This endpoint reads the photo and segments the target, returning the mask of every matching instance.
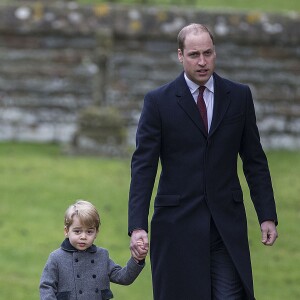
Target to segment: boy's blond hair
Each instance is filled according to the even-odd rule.
[[[89,228],[95,227],[98,232],[101,223],[99,214],[95,206],[91,203],[87,201],[83,200],[77,200],[75,204],[69,206],[65,213],[64,222],[65,228],[68,229],[72,225],[74,216],[78,216],[79,220],[80,220],[81,224]]]

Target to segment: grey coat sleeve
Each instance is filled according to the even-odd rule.
[[[131,257],[124,268],[119,265],[114,263],[114,261],[110,259],[108,260],[108,264],[109,278],[111,282],[116,283],[122,285],[128,285],[132,284],[137,277],[145,266],[145,263],[141,265],[137,264],[133,258]]]
[[[51,253],[49,257],[43,270],[40,282],[39,291],[40,289],[40,299],[43,300],[57,300],[56,296],[58,283],[58,270],[57,265],[54,258],[54,255]]]

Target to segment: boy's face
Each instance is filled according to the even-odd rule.
[[[71,244],[75,248],[80,251],[83,251],[90,247],[93,243],[97,236],[98,231],[97,231],[95,227],[89,228],[86,227],[82,225],[78,217],[79,216],[74,216],[72,225],[67,229],[66,227],[65,230],[65,236],[68,237]]]

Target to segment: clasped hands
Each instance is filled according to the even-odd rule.
[[[137,229],[132,232],[131,236],[130,245],[130,249],[132,257],[138,262],[146,258],[149,248],[149,246],[148,235],[146,231],[141,229]]]

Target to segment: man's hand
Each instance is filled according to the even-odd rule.
[[[134,230],[131,235],[130,248],[131,253],[134,259],[138,260],[139,261],[145,258],[148,252],[149,247],[148,236],[147,232],[146,231],[141,229],[136,229],[138,230]]]
[[[261,224],[262,240],[262,242],[264,245],[271,246],[273,245],[278,236],[275,223],[272,221],[266,221]]]

